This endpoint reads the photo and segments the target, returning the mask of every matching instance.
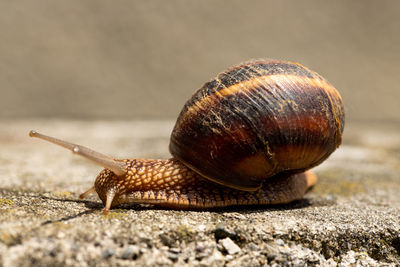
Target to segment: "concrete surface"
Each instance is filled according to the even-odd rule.
[[[60,148],[37,139],[29,139],[28,132],[33,129],[84,145],[116,157],[168,157],[167,145],[173,121],[113,121],[32,120],[8,121],[2,120],[0,124],[0,266],[109,266],[126,266],[134,264],[152,266],[270,266],[296,266],[300,265],[319,266],[395,266],[400,264],[400,125],[370,125],[354,124],[346,126],[343,146],[316,170],[320,178],[318,185],[301,201],[284,206],[239,208],[205,211],[174,211],[139,205],[114,209],[107,215],[102,215],[102,205],[95,194],[84,200],[79,200],[78,195],[91,186],[100,168]]]

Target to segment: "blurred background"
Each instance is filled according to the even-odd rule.
[[[59,1],[47,0],[27,1],[0,1],[0,118],[10,119],[21,118],[125,119],[175,119],[184,103],[196,89],[229,66],[249,59],[262,57],[297,61],[316,71],[329,80],[342,93],[347,111],[347,123],[359,121],[384,121],[392,123],[400,122],[400,73],[400,1],[381,0],[325,1],[314,0],[258,1],[219,1],[155,0],[141,1],[123,0]]]

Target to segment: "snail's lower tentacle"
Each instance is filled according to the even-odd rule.
[[[92,187],[83,193],[79,196],[80,199],[84,199],[86,197],[90,194],[94,192],[95,192],[95,188],[93,185]]]
[[[115,196],[115,192],[113,190],[109,190],[106,195],[106,201],[103,213],[105,216],[108,213],[111,207],[113,200]]]

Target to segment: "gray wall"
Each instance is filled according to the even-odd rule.
[[[200,86],[226,67],[251,58],[265,57],[298,61],[323,75],[341,91],[347,110],[347,121],[374,120],[400,121],[400,49],[400,1],[373,0],[331,1],[310,0],[262,1],[221,1],[211,0],[193,1],[181,0],[167,1],[97,0],[85,1],[79,0],[57,1],[52,0],[0,1],[0,118],[47,117],[100,118],[175,118],[186,100]]]

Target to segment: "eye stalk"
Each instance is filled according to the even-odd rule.
[[[30,137],[36,137],[43,140],[50,142],[63,147],[73,152],[73,153],[84,157],[99,165],[111,170],[113,172],[118,176],[121,176],[127,173],[127,171],[124,163],[112,158],[108,156],[95,151],[83,146],[71,143],[52,137],[42,134],[32,130],[29,134]]]

